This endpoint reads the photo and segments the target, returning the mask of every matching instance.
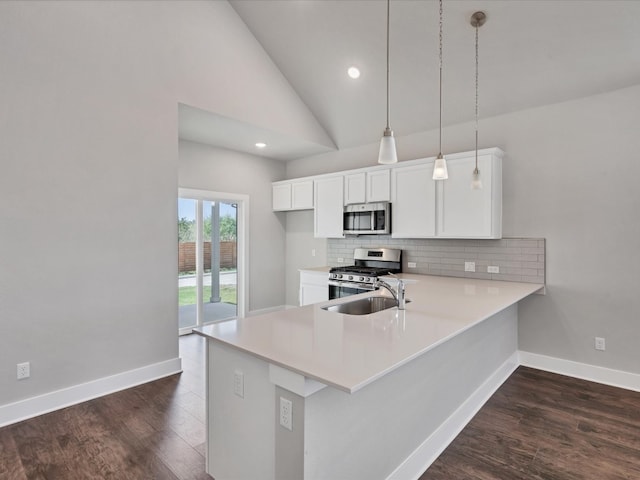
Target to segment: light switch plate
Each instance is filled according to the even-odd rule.
[[[475,272],[475,262],[465,262],[465,272]]]

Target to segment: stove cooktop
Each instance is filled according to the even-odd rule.
[[[388,268],[376,267],[369,267],[352,265],[353,266],[334,267],[330,269],[330,273],[347,273],[369,275],[386,275],[392,272],[393,269]]]

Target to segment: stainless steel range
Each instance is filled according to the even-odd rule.
[[[329,283],[329,299],[333,299],[375,290],[378,277],[401,272],[401,262],[402,250],[385,248],[357,248],[354,252],[354,265],[330,268]]]

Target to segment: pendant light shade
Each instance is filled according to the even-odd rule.
[[[444,180],[448,179],[448,172],[447,168],[446,159],[440,153],[436,160],[434,165],[433,178],[435,180]]]
[[[448,179],[448,174],[446,160],[442,154],[442,68],[443,70],[442,59],[443,17],[443,11],[442,0],[440,0],[439,5],[439,153],[434,165],[433,178],[435,180],[444,180]]]
[[[397,155],[395,141],[392,130],[390,128],[389,124],[390,108],[389,91],[390,87],[389,76],[390,69],[389,52],[389,34],[390,0],[387,0],[387,48],[386,65],[387,69],[386,86],[386,98],[387,102],[386,109],[387,114],[386,119],[386,127],[382,138],[380,144],[378,163],[383,164],[390,164],[397,163]]]
[[[397,163],[397,154],[396,150],[395,139],[392,131],[388,128],[386,128],[383,136],[380,143],[380,147],[379,154],[378,163],[383,164],[390,164]]]
[[[471,188],[474,190],[478,190],[482,189],[482,183],[479,170],[477,168],[473,171],[472,175]]]

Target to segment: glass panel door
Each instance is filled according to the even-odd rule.
[[[187,333],[194,327],[213,322],[238,317],[238,262],[237,257],[238,227],[238,204],[223,200],[178,198],[178,227],[179,267],[178,280],[179,302],[179,326],[181,333]]]

